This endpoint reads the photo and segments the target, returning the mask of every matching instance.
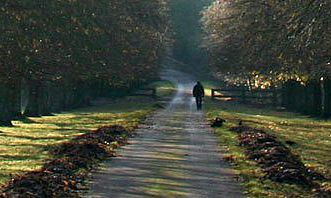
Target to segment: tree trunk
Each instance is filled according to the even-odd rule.
[[[10,107],[12,107],[10,99],[9,89],[6,85],[2,85],[0,88],[0,126],[5,126],[10,127],[14,125],[11,123],[12,115],[13,115],[10,109]]]
[[[41,86],[39,82],[32,80],[28,82],[29,88],[29,99],[26,111],[24,115],[32,117],[40,117],[41,115],[41,106],[40,102]]]

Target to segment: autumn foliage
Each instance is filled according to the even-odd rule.
[[[331,33],[331,2],[327,0],[316,1],[312,0],[302,0],[298,1],[288,0],[217,0],[203,12],[202,22],[205,32],[205,36],[203,45],[208,51],[211,66],[218,75],[217,76],[228,84],[245,87],[250,90],[275,88],[283,91],[280,101],[282,106],[288,109],[312,115],[320,115],[324,117],[331,115],[331,92],[329,88],[331,84]]]
[[[22,113],[28,115],[40,115],[47,114],[64,109],[87,104],[92,98],[118,89],[127,90],[155,78],[159,68],[160,58],[164,50],[168,28],[167,5],[166,0],[145,1],[125,0],[101,0],[97,1],[91,0],[82,1],[78,0],[38,1],[5,0],[0,3],[0,93],[1,97],[0,106],[1,112],[0,119],[4,125],[16,115]]]
[[[331,29],[331,2],[327,0],[316,1],[308,0],[295,1],[289,0],[282,1],[278,0],[264,0],[260,1],[250,0],[216,0],[209,8],[204,11],[202,22],[206,33],[204,46],[208,49],[212,66],[217,70],[229,75],[237,76],[239,75],[246,80],[250,76],[264,75],[270,77],[269,81],[284,81],[291,79],[302,81],[307,81],[307,79],[318,79],[322,76],[326,76],[330,75],[331,65],[331,37],[329,33]]]

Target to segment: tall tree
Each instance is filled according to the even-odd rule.
[[[1,84],[0,93],[4,99],[0,103],[1,110],[0,119],[6,122],[21,111],[26,114],[38,116],[67,108],[75,107],[87,104],[91,98],[96,96],[96,86],[100,89],[130,89],[139,82],[145,82],[157,77],[160,60],[166,45],[166,34],[168,27],[168,9],[166,0],[146,1],[118,0],[111,1],[105,0],[68,1],[64,0],[55,1],[49,0],[42,1],[24,0],[5,0],[0,2],[0,80]],[[25,97],[20,97],[22,90],[29,90]],[[22,99],[27,100],[26,107],[20,106]]]

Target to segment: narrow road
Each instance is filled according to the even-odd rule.
[[[196,112],[194,101],[190,94],[194,82],[192,77],[176,71],[168,70],[163,73],[163,78],[173,81],[178,84],[178,89],[177,93],[166,109],[160,111],[146,120],[145,124],[140,127],[137,132],[138,136],[132,139],[129,144],[118,151],[119,157],[108,160],[101,169],[97,173],[93,174],[91,185],[91,190],[87,197],[120,197],[124,198],[139,197],[204,197],[208,198],[217,197],[243,197],[241,188],[235,180],[232,172],[222,159],[222,154],[217,144],[217,139],[209,127],[202,112]]]

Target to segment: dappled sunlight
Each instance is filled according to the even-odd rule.
[[[0,187],[0,197],[39,197],[56,197],[79,196],[89,172],[97,164],[106,158],[112,158],[91,177],[92,197],[243,197],[323,197],[331,194],[331,10],[331,0],[262,0],[106,0],[102,1],[54,0],[37,1],[29,0],[5,0],[0,3],[0,116]],[[285,179],[271,174],[296,178],[294,185],[284,184]],[[231,163],[236,170],[232,170],[227,162]],[[299,183],[308,185],[300,188]]]
[[[172,71],[167,71],[169,76],[168,78],[165,73],[163,77],[177,83],[177,92],[166,108],[150,117],[137,129],[137,136],[133,139],[129,141],[129,145],[125,146],[118,151],[118,156],[108,161],[97,171],[92,175],[91,182],[91,191],[87,197],[165,197],[213,197],[221,195],[225,197],[241,197],[240,187],[234,181],[234,174],[230,168],[225,165],[219,152],[216,139],[205,120],[202,112],[196,112],[195,100],[192,100],[191,91],[194,81],[188,76]]]
[[[89,107],[75,110],[75,111],[58,114],[54,116],[47,116],[14,121],[15,127],[0,127],[0,171],[3,176],[0,175],[0,184],[4,183],[11,177],[10,174],[15,175],[23,172],[35,170],[41,168],[45,161],[53,157],[48,154],[48,151],[51,147],[62,143],[72,138],[105,125],[119,124],[133,130],[145,116],[153,111],[153,103],[140,105],[134,102],[125,101],[116,101],[106,105]]]
[[[305,165],[313,168],[327,177],[331,179],[331,160],[330,156],[331,150],[331,120],[325,120],[312,118],[294,113],[269,109],[260,109],[231,102],[215,102],[210,101],[208,108],[208,117],[213,118],[217,116],[220,116],[226,120],[226,128],[233,126],[237,126],[241,119],[245,125],[262,129],[275,136],[282,142],[292,141],[296,144],[292,146],[287,145],[293,153],[298,154]],[[252,194],[266,192],[272,193],[268,196],[276,197],[278,193],[273,194],[272,190],[266,188],[267,185],[257,182],[258,173],[253,172],[249,172],[254,165],[255,164],[248,165],[246,159],[241,157],[243,152],[240,147],[236,146],[239,144],[236,139],[236,135],[231,132],[227,132],[226,129],[218,130],[222,142],[228,145],[228,150],[234,157],[239,164],[238,168],[241,175],[250,178],[250,183],[245,184],[251,191]],[[283,192],[277,192],[281,193],[291,192],[291,194],[300,194],[302,189],[298,187],[279,184],[276,185],[282,186]],[[324,185],[331,186],[331,182],[325,182]],[[277,184],[271,183],[272,187]]]

